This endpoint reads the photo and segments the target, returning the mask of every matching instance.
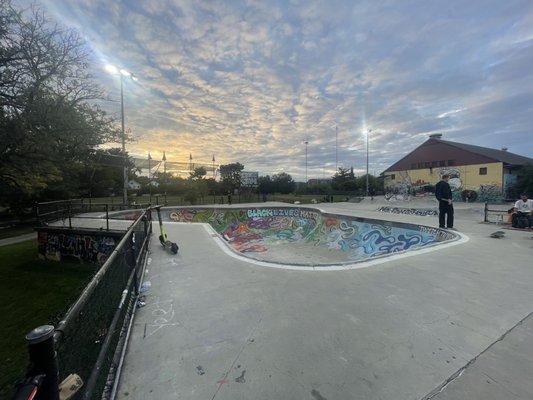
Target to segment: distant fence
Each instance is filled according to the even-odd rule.
[[[125,206],[121,204],[94,203],[86,199],[74,199],[70,200],[66,200],[46,202],[37,203],[35,208],[37,220],[39,225],[46,225],[50,222],[59,220],[68,221],[68,227],[72,230],[72,218],[105,218],[106,222],[106,229],[109,230],[109,218],[110,220],[109,212],[134,209],[143,209],[150,206],[147,204],[134,204]]]
[[[57,383],[62,381],[71,374],[77,374],[83,381],[83,386],[72,399],[109,399],[116,388],[116,374],[120,368],[125,342],[126,332],[133,314],[140,287],[152,229],[151,220],[151,209],[143,211],[121,239],[113,252],[60,322],[55,326],[45,326],[37,328],[26,337],[28,344],[31,363],[24,380],[19,384],[15,400],[32,398],[24,395],[30,388],[40,394],[35,399],[59,399]],[[58,359],[54,358],[54,351],[44,351],[35,349],[44,343],[47,329],[50,333],[47,337],[52,344]]]

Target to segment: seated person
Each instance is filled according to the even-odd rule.
[[[515,203],[514,210],[512,216],[512,226],[516,228],[526,228],[526,226],[531,229],[533,225],[533,200],[529,199],[527,194],[523,193],[520,200]]]

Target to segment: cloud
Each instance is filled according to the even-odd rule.
[[[533,87],[533,2],[519,1],[510,3],[493,0],[430,2],[419,0],[403,2],[291,0],[281,1],[240,0],[220,2],[175,1],[111,2],[100,0],[49,0],[42,3],[57,20],[80,30],[94,51],[94,73],[115,101],[106,103],[106,108],[117,116],[119,89],[116,79],[103,73],[103,63],[112,62],[136,73],[140,79],[138,84],[125,86],[126,122],[136,140],[128,145],[132,152],[160,154],[164,151],[176,162],[187,162],[190,152],[198,160],[210,161],[214,153],[219,163],[242,162],[248,169],[270,174],[283,170],[303,180],[305,172],[305,140],[309,141],[308,168],[309,178],[332,173],[336,165],[353,168],[363,174],[365,168],[366,150],[363,132],[372,127],[369,150],[372,170],[379,173],[425,141],[429,133],[442,132],[446,139],[498,148],[503,147],[533,158],[533,136],[529,132],[533,119],[531,110]]]

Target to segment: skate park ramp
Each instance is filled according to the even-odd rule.
[[[161,209],[163,221],[197,223],[207,223],[225,240],[232,250],[248,258],[273,263],[307,266],[325,266],[351,264],[419,249],[459,240],[461,236],[453,232],[426,226],[326,213],[316,208],[294,207],[239,208],[191,207],[166,207]]]

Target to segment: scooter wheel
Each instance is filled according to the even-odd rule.
[[[178,245],[176,243],[172,243],[170,249],[173,254],[177,254],[178,250]]]

